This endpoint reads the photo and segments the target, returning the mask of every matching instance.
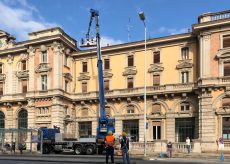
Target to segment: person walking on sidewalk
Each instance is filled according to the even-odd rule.
[[[121,142],[120,140],[122,153],[123,163],[126,163],[126,160],[128,164],[130,164],[129,151],[129,138],[128,140],[127,135],[124,131],[122,134]]]
[[[115,142],[115,138],[112,133],[112,131],[109,131],[107,136],[106,137],[105,141],[106,143],[106,163],[108,163],[108,159],[110,155],[111,157],[111,162],[114,163],[114,150]]]
[[[171,158],[172,158],[172,143],[170,141],[167,145],[168,157]]]
[[[186,140],[186,145],[188,153],[189,155],[190,151],[191,145],[189,137],[187,137]]]

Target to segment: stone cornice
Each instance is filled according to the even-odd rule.
[[[162,72],[164,69],[165,68],[160,65],[162,64],[151,64],[149,69],[148,70],[149,73],[160,72]]]
[[[25,70],[21,71],[17,71],[16,73],[16,75],[19,79],[28,78],[29,76],[29,70]]]
[[[90,80],[90,76],[88,76],[88,73],[80,73],[80,76],[78,77],[78,81],[86,80]]]
[[[35,71],[36,73],[47,72],[51,71],[52,68],[49,66],[49,63],[40,63],[36,69]]]
[[[138,74],[137,73],[137,70],[135,66],[133,67],[126,67],[124,73],[123,71],[123,76],[134,75]]]
[[[188,68],[192,68],[193,66],[193,64],[186,60],[182,60],[184,61],[179,61],[180,63],[175,67],[178,69]]]

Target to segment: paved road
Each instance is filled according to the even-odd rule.
[[[73,162],[75,161],[69,162],[58,162],[54,160],[55,161],[48,161],[50,162],[44,161],[39,161],[23,160],[1,160],[0,158],[0,164],[55,164],[65,164],[76,163],[81,164],[90,163],[88,162],[80,161],[79,161]],[[210,163],[216,164],[220,163],[220,162],[208,161],[194,161],[196,162],[188,161],[181,161],[171,160],[173,161],[167,160],[154,160],[152,161],[138,161],[134,164],[162,164],[166,163],[171,164],[212,164]],[[95,164],[103,163],[105,162],[98,162],[94,161],[94,162],[89,162]],[[221,162],[222,163],[227,163],[225,162]]]

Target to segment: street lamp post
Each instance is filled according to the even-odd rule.
[[[144,25],[145,35],[145,48],[144,63],[144,155],[146,158],[146,33],[147,29],[146,28],[145,17],[144,12],[140,12],[138,13],[141,21],[143,21]]]

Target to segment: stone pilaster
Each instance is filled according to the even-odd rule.
[[[199,42],[200,40],[200,72],[201,78],[205,77],[209,77],[210,75],[210,33],[204,33],[202,34],[201,34],[200,38]]]
[[[97,120],[93,120],[92,123],[92,135],[96,135],[97,134],[97,130],[98,122]]]
[[[35,66],[35,60],[34,62],[35,58],[34,60],[35,54],[35,50],[31,45],[27,51],[29,55],[28,67],[29,69],[29,82],[28,91],[33,91],[35,89],[34,86],[35,83],[34,82]]]
[[[14,60],[13,56],[9,55],[8,55],[7,59],[8,65],[7,69],[8,68],[6,77],[5,86],[5,94],[12,94],[12,88],[13,87],[9,86],[13,84],[13,58]]]
[[[215,140],[216,140],[215,133],[215,114],[213,110],[212,109],[212,100],[211,91],[210,91],[207,89],[202,89],[202,92],[199,98],[200,103],[199,116],[199,138],[201,141],[202,152],[203,151],[211,151],[216,149],[216,145]]]
[[[174,113],[167,113],[166,116],[166,138],[168,141],[175,142],[175,118]]]
[[[7,108],[6,112],[7,110],[6,116],[7,120],[6,118],[6,124],[5,128],[14,128],[14,124],[13,121],[14,123],[13,114],[13,109],[11,104],[7,103],[6,106],[7,104]]]
[[[53,99],[53,103],[51,109],[51,113],[52,121],[51,123],[53,128],[54,125],[60,127],[61,133],[65,132],[64,131],[64,124],[65,110],[65,106],[63,106],[63,103],[59,97],[54,97]]]
[[[139,140],[140,142],[144,142],[144,119],[139,119]]]
[[[54,42],[52,46],[53,48],[54,57],[53,58],[53,66],[54,78],[53,76],[54,80],[54,86],[52,86],[56,89],[57,88],[62,88],[62,78],[63,74],[62,69],[63,62],[62,61],[63,49],[64,49],[63,45],[57,42]]]
[[[27,108],[28,114],[28,128],[38,128],[36,127],[35,126],[35,119],[36,121],[35,116],[35,107],[34,100],[33,99],[29,99],[28,102]]]
[[[120,119],[115,119],[115,132],[117,135],[121,135],[123,130],[122,127],[122,120]]]

